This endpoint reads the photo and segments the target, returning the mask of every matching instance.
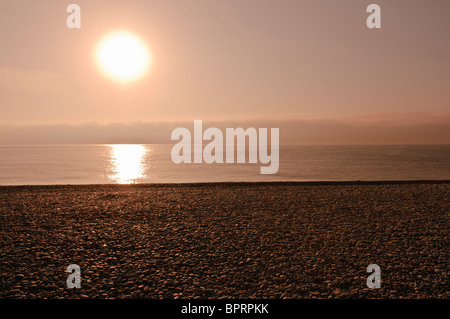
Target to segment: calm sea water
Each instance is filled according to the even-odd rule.
[[[260,164],[173,164],[170,155],[172,145],[71,145],[69,146],[0,146],[0,185],[74,184],[137,183],[175,183],[198,182],[251,181],[338,181],[361,180],[393,180],[450,179],[450,145],[440,146],[280,146],[280,171],[274,175],[260,175]]]

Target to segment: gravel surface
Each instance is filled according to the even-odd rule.
[[[448,237],[449,231],[450,183],[303,184],[299,183],[261,184],[237,184],[44,186],[0,187],[0,298],[450,298]],[[70,264],[78,264],[81,268],[81,289],[67,289],[65,268]],[[382,289],[368,289],[366,268],[369,264],[377,264],[381,267]]]

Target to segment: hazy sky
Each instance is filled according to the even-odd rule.
[[[0,0],[0,144],[42,143],[165,142],[170,139],[170,130],[177,125],[192,125],[193,119],[203,119],[205,124],[255,126],[280,127],[281,140],[287,143],[312,144],[383,143],[450,143],[450,0],[398,0],[392,1],[336,0],[229,0],[109,1]],[[144,40],[151,53],[151,67],[144,77],[126,84],[113,80],[100,71],[95,59],[95,51],[102,38],[118,30],[127,30]],[[382,10],[382,29],[371,30],[366,27],[366,7],[371,3],[378,3]],[[71,2],[81,5],[82,29],[67,29],[66,24],[66,8]]]

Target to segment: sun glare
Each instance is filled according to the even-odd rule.
[[[121,145],[109,145],[111,148],[111,157],[110,161],[112,166],[113,175],[110,175],[109,178],[119,184],[132,184],[144,177],[145,167],[144,161],[147,151],[144,145],[126,144]]]
[[[107,74],[114,78],[123,82],[129,81],[137,78],[143,75],[148,69],[150,62],[150,56],[148,50],[143,41],[131,34],[126,32],[119,32],[110,35],[103,39],[99,45],[97,51],[97,60],[102,70]]]

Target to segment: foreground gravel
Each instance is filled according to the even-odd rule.
[[[243,184],[48,186],[0,187],[0,298],[450,298],[448,245],[450,198],[450,183],[383,184],[375,185],[327,184]],[[70,264],[79,264],[82,276],[81,289],[67,289],[65,268]],[[381,267],[382,289],[366,288],[367,266],[373,262]]]

